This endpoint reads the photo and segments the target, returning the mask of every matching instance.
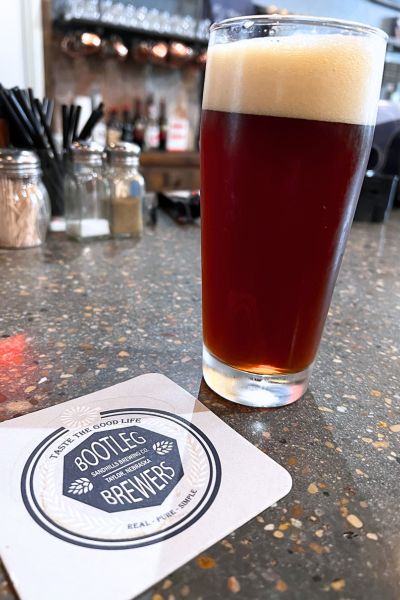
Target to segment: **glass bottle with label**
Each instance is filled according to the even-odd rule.
[[[111,204],[112,210],[111,229],[113,237],[139,237],[143,230],[143,200],[145,188],[144,179],[139,170],[140,147],[135,144],[124,142],[117,143],[106,147],[109,167],[108,175],[111,187]]]
[[[123,111],[122,131],[121,140],[121,141],[128,142],[133,142],[133,126],[129,110],[126,106]]]
[[[116,108],[112,108],[110,111],[108,120],[107,125],[107,137],[106,135],[107,144],[117,143],[121,138],[121,124],[118,118],[118,112]]]
[[[142,149],[144,144],[145,123],[142,112],[142,102],[140,98],[135,98],[135,104],[133,120],[133,142],[137,145]]]
[[[172,114],[169,121],[167,144],[167,150],[171,152],[178,152],[187,151],[189,147],[190,126],[189,123],[187,105],[182,97],[180,97]]]
[[[110,199],[110,187],[108,179],[104,171],[103,160],[103,147],[93,142],[85,142],[81,141],[72,143],[71,150],[71,163],[69,171],[65,178],[65,191],[66,231],[67,235],[80,241],[105,238],[109,237],[110,233],[111,206]]]
[[[146,150],[158,149],[159,146],[160,134],[159,126],[157,118],[157,109],[152,96],[150,96],[148,100],[147,107],[147,119],[145,131],[145,136],[144,141]]]
[[[158,123],[159,125],[159,150],[166,151],[167,144],[167,140],[168,124],[166,114],[166,104],[164,99],[161,99],[160,103],[159,114],[159,119]]]

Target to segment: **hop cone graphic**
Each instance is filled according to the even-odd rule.
[[[70,484],[68,491],[68,493],[74,494],[85,494],[92,490],[93,489],[93,485],[89,480],[89,479],[83,477],[76,480]]]
[[[157,454],[161,455],[165,455],[169,453],[173,448],[173,443],[165,440],[153,444],[153,449]]]

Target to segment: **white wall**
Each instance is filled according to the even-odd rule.
[[[25,88],[25,75],[24,56],[22,40],[22,9],[20,0],[0,0],[0,82],[6,87],[11,87],[15,84]]]
[[[36,96],[42,97],[44,93],[44,74],[43,41],[41,7],[41,0],[0,0],[0,81],[4,87],[12,87],[16,85],[25,88],[29,86],[33,88]]]

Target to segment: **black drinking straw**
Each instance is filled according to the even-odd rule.
[[[47,113],[47,109],[49,101],[47,97],[44,97],[41,103],[41,107],[44,114],[46,115]]]
[[[47,104],[45,114],[46,112],[46,121],[50,128],[51,125],[54,111],[55,102],[52,100],[47,99]]]
[[[71,105],[70,107],[68,124],[67,135],[67,140],[68,148],[70,147],[73,141],[73,133],[75,128],[76,120],[76,114],[77,108],[75,105]]]
[[[78,133],[79,122],[80,118],[81,112],[82,107],[79,105],[76,106],[75,118],[72,136],[72,141],[76,141]]]
[[[52,133],[48,124],[47,123],[45,115],[38,99],[35,99],[34,102],[39,115],[40,119],[42,125],[48,141],[50,147],[56,161],[59,162],[59,158],[54,140]]]
[[[93,110],[82,130],[78,137],[78,140],[85,140],[90,137],[93,129],[98,122],[104,115],[103,108],[104,104],[100,103],[97,109]]]
[[[63,104],[62,107],[62,122],[63,144],[63,149],[67,151],[67,145],[68,133],[67,129],[69,116],[69,111],[67,105]]]
[[[26,119],[30,123],[32,131],[34,142],[36,139],[36,144],[43,148],[45,144],[42,134],[40,124],[36,116],[35,111],[31,109],[27,102],[23,93],[19,88],[15,87],[9,93],[14,96],[15,102],[19,104],[21,109],[25,115]]]
[[[31,109],[31,111],[38,124],[39,124],[40,120],[39,114],[37,110],[35,100],[34,93],[31,87],[29,87],[26,92],[27,92]]]
[[[15,102],[10,98],[1,84],[0,85],[0,97],[2,100],[8,114],[15,126],[17,128],[24,146],[27,147],[31,147],[34,145],[32,137],[30,133],[31,129],[29,123],[27,127],[20,117],[20,112],[19,108],[15,106]]]

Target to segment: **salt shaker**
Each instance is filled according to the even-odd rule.
[[[9,149],[0,149],[0,247],[7,248],[25,248],[37,246],[44,242],[50,219],[50,205],[48,195],[41,178],[42,173],[38,156],[32,151]]]
[[[108,175],[111,187],[111,201],[112,209],[111,228],[113,237],[137,237],[141,235],[143,230],[143,215],[144,179],[138,169],[139,165],[140,147],[128,142],[119,142],[109,145],[106,149],[109,167]]]
[[[71,153],[71,162],[69,170],[65,178],[64,191],[65,205],[66,231],[67,235],[80,241],[87,241],[93,239],[109,238],[110,232],[111,207],[110,200],[110,188],[103,164],[103,147],[93,142],[80,141],[73,143],[70,149]]]

